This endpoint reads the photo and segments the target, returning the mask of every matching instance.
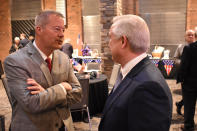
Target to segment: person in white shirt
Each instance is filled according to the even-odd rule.
[[[63,16],[61,13],[54,11],[50,10],[48,11],[43,11],[36,16],[35,21],[35,41],[26,45],[25,47],[7,57],[4,62],[4,67],[10,93],[12,97],[12,115],[11,130],[18,131],[65,131],[65,127],[67,131],[74,131],[72,123],[72,119],[69,108],[70,105],[75,103],[80,102],[82,96],[80,84],[73,71],[72,65],[70,61],[69,57],[59,50],[62,45],[64,37],[64,29],[65,31]]]

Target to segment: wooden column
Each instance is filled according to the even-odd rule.
[[[56,10],[56,0],[41,0],[42,8],[42,10],[47,10],[51,9],[52,10]]]
[[[10,0],[1,0],[0,9],[0,60],[1,58],[2,62],[9,53],[9,50],[11,46],[12,42],[12,38],[11,25],[11,19],[10,6],[11,8],[10,4]]]

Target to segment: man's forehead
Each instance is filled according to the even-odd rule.
[[[59,16],[54,15],[49,17],[49,21],[48,24],[56,24],[56,26],[64,26],[65,24],[65,22],[63,18]]]

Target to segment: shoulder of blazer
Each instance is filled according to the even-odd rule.
[[[58,56],[63,57],[67,59],[70,59],[69,56],[62,51],[58,49],[54,51],[55,56],[56,55],[60,55]]]
[[[151,62],[148,57],[149,56],[146,57],[139,62],[138,64],[133,67],[133,69],[130,69],[132,70],[128,73],[128,77],[133,77],[139,73],[141,71],[142,71],[143,68],[147,67],[147,65],[151,63]]]
[[[190,47],[197,47],[197,41],[188,45]]]

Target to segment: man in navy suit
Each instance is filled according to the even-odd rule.
[[[148,27],[146,23],[143,19],[138,16],[134,15],[125,15],[121,16],[117,16],[113,19],[113,23],[109,32],[110,40],[109,45],[114,62],[121,63],[121,69],[115,85],[107,100],[104,108],[103,113],[99,127],[99,131],[168,131],[171,123],[172,111],[172,98],[171,93],[167,84],[164,78],[160,72],[151,62],[147,56],[146,52],[150,45],[150,35]]]
[[[182,86],[182,92],[184,104],[184,125],[180,126],[183,131],[194,131],[195,129],[195,123],[194,118],[196,105],[197,95],[197,59],[196,61],[197,55],[197,41],[192,43],[184,47],[183,52],[181,58],[180,68],[179,69],[177,79],[177,83],[181,82]],[[197,30],[195,27],[195,36],[197,39]]]

